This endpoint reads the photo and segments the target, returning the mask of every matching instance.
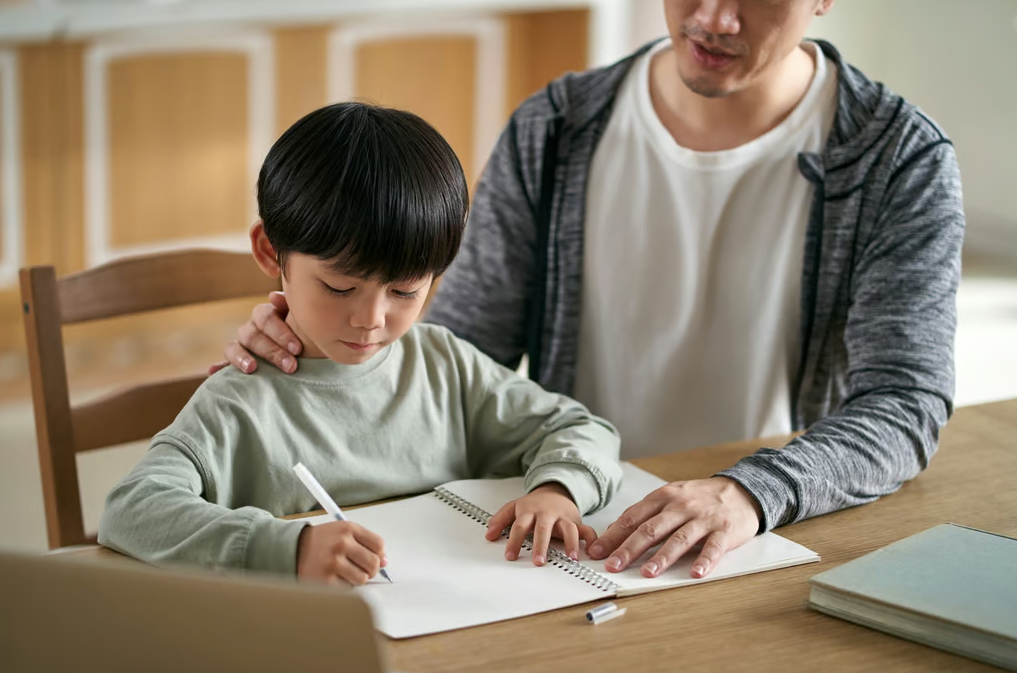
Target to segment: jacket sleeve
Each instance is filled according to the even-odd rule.
[[[719,474],[740,482],[759,502],[764,512],[759,531],[848,507],[867,503],[894,491],[925,468],[936,451],[939,431],[951,415],[955,381],[954,348],[956,325],[956,293],[960,276],[960,254],[965,226],[960,178],[953,146],[942,137],[896,161],[867,243],[863,246],[852,271],[850,301],[844,333],[847,367],[844,398],[840,409],[818,421],[781,450],[763,449]]]
[[[467,342],[457,339],[450,345],[456,353],[461,379],[468,459],[472,474],[487,477],[502,477],[524,475],[527,493],[543,483],[557,482],[567,487],[582,515],[597,510],[608,503],[621,485],[622,473],[619,462],[620,440],[616,429],[607,421],[592,414],[580,403],[568,397],[547,391],[538,384],[494,362]]]
[[[514,116],[501,135],[477,185],[462,246],[456,260],[442,278],[424,320],[445,326],[458,336],[472,343],[499,363],[513,369],[517,368],[526,349],[528,307],[533,290],[536,237],[535,195],[528,188],[523,173],[530,164],[520,157],[519,127]],[[525,147],[532,152],[540,151],[524,142]]]
[[[220,491],[221,466],[204,465],[195,452],[177,439],[163,435],[155,438],[148,452],[127,477],[111,491],[107,498],[99,529],[99,543],[107,547],[153,564],[181,564],[295,574],[297,545],[300,532],[307,522],[278,520],[265,510],[249,506],[232,509],[216,502],[216,494]]]

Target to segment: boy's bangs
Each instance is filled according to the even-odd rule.
[[[342,191],[349,197],[358,194],[348,208],[341,208],[338,216],[343,220],[338,228],[344,235],[337,236],[331,249],[319,255],[319,259],[334,260],[334,270],[345,275],[387,283],[417,280],[431,275],[438,276],[450,266],[459,249],[465,215],[465,204],[448,198],[449,185],[434,184],[441,177],[433,175],[413,175],[403,166],[386,166],[380,162],[366,170],[361,165],[360,189],[354,189],[348,174]]]
[[[411,113],[350,103],[330,106],[307,116],[285,134],[269,154],[259,185],[259,206],[270,240],[280,253],[295,252],[334,262],[334,268],[345,275],[389,283],[440,275],[449,267],[459,250],[470,199],[461,165],[448,143],[428,123]]]

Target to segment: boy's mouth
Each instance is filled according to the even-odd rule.
[[[369,350],[378,345],[374,343],[368,343],[364,344],[355,342],[351,342],[340,340],[342,344],[355,351],[362,352]]]

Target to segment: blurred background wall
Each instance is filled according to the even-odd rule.
[[[665,32],[661,0],[0,0],[0,544],[42,549],[45,542],[17,280],[18,267],[52,263],[64,275],[130,254],[198,245],[246,249],[246,231],[255,218],[254,189],[257,168],[274,139],[303,113],[331,101],[357,96],[412,110],[427,118],[448,138],[473,182],[513,107],[565,71],[606,64]],[[969,228],[958,340],[959,404],[1017,395],[1017,358],[1009,354],[1017,334],[1017,175],[1010,166],[1017,153],[1017,0],[893,0],[839,0],[830,16],[815,20],[810,35],[833,40],[848,60],[921,106],[944,127],[957,146],[964,178]],[[217,359],[258,298],[221,305],[65,329],[68,369],[75,396],[90,397],[117,385],[154,376],[199,371]],[[145,448],[82,455],[79,464],[87,522],[94,528],[103,496]]]
[[[456,150],[471,181],[476,178],[510,111],[529,94],[563,72],[584,68],[589,59],[591,9],[578,3],[515,11],[509,3],[478,3],[477,11],[429,11],[422,1],[416,11],[363,11],[385,3],[323,2],[258,2],[85,2],[7,3],[0,10],[0,105],[5,133],[0,141],[4,238],[0,250],[0,381],[5,397],[28,393],[15,270],[22,265],[53,264],[62,275],[128,255],[196,245],[247,249],[246,231],[255,219],[254,186],[261,160],[276,137],[303,114],[330,101],[358,97],[413,110],[433,123]],[[99,385],[163,365],[158,362],[216,358],[251,303],[115,322],[67,330],[68,374],[83,385]]]
[[[963,178],[968,229],[966,243],[972,250],[1017,259],[1017,172],[1013,167],[1017,151],[1017,0],[980,0],[968,3],[945,0],[839,0],[830,16],[813,22],[813,35],[831,40],[851,62],[872,78],[883,82],[912,102],[918,104],[946,130],[956,147]]]

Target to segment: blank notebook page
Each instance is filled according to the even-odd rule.
[[[371,606],[378,629],[393,638],[404,638],[504,620],[605,598],[605,593],[553,566],[535,567],[526,556],[512,563],[504,558],[505,540],[490,542],[484,538],[486,527],[429,494],[350,512],[351,520],[380,535],[384,540],[393,584],[378,576],[364,586],[356,589]],[[330,519],[316,516],[315,523]]]
[[[525,551],[515,563],[504,559],[505,539],[489,543],[484,536],[487,527],[431,494],[354,510],[350,519],[383,537],[393,584],[378,576],[357,590],[371,605],[379,630],[393,638],[403,638],[493,622],[608,598],[691,584],[818,560],[814,552],[769,532],[726,554],[713,572],[702,580],[688,576],[696,554],[688,554],[661,576],[651,579],[642,577],[638,566],[653,553],[652,549],[623,573],[607,573],[603,561],[592,561],[582,548],[579,561],[618,585],[616,590],[605,591],[550,564],[536,568]],[[525,494],[522,477],[497,480],[468,480],[449,482],[441,487],[493,515],[506,503]],[[666,482],[625,462],[623,487],[607,508],[583,518],[601,534],[627,508]],[[326,515],[309,519],[315,525],[333,520]]]

